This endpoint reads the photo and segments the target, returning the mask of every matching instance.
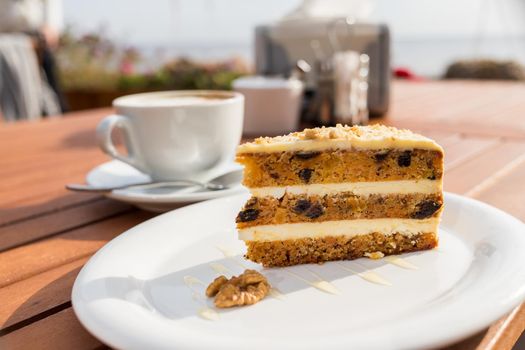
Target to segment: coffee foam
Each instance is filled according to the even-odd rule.
[[[171,106],[216,105],[216,104],[235,97],[235,95],[227,93],[214,92],[206,93],[194,93],[189,92],[185,93],[173,92],[168,92],[164,93],[149,93],[126,96],[115,100],[114,104],[119,105],[147,107],[167,107]]]

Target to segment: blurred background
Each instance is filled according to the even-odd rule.
[[[387,110],[388,78],[417,80],[454,78],[522,80],[525,76],[522,65],[525,61],[525,2],[521,0],[466,0],[462,1],[400,0],[328,0],[324,1],[278,0],[90,0],[0,0],[0,64],[1,69],[0,100],[4,120],[36,119],[65,112],[107,106],[118,96],[135,92],[174,89],[230,89],[233,80],[247,74],[288,75],[293,68],[300,52],[310,50],[314,59],[322,60],[346,46],[345,35],[353,42],[364,40],[366,44],[358,50],[370,55],[370,87],[368,101],[372,114],[382,114]],[[38,91],[23,92],[40,100],[39,105],[19,107],[29,100],[16,95],[9,86],[16,85],[18,73],[18,81],[44,79]],[[305,32],[301,28],[312,28],[319,22],[325,23],[323,29],[302,41],[305,47],[298,48],[278,35],[283,32]],[[318,76],[307,78],[305,93],[319,91]],[[20,39],[22,34],[31,40],[35,58],[31,58]],[[360,34],[357,29],[349,35],[349,28],[379,28],[375,34]],[[287,52],[285,62],[275,55],[276,47]],[[256,38],[256,27],[264,26],[266,33]],[[340,19],[345,19],[346,29],[337,27]],[[26,67],[35,63],[39,66],[28,73]],[[314,69],[317,63],[307,59],[307,63]],[[371,43],[381,49],[370,51]],[[297,24],[298,28],[285,27],[291,23]]]
[[[152,2],[144,0],[93,0],[89,2],[78,0],[57,1],[57,6],[62,13],[59,29],[67,29],[78,36],[97,33],[124,47],[134,47],[146,56],[145,68],[177,56],[184,56],[196,59],[225,59],[237,56],[253,62],[253,31],[255,26],[277,21],[293,11],[303,1],[299,0],[159,0]],[[438,78],[444,73],[448,64],[460,58],[492,58],[525,60],[525,2],[518,0],[467,0],[461,1],[403,0],[339,1],[328,0],[326,7],[336,15],[357,14],[361,20],[388,24],[392,33],[392,60],[394,66],[408,67],[418,74]],[[319,16],[326,14],[320,10]]]

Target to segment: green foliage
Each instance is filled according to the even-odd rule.
[[[175,61],[166,66],[162,67],[157,71],[151,74],[141,74],[121,75],[117,85],[119,90],[159,90],[163,89],[178,90],[206,89],[215,90],[215,89],[226,90],[231,89],[231,84],[234,79],[246,73],[244,70],[228,70],[221,64],[215,65],[210,68],[209,64],[205,66],[198,63],[191,63],[191,61],[185,59]]]
[[[231,82],[239,76],[249,73],[245,63],[238,58],[217,62],[208,63],[196,62],[186,58],[175,59],[160,67],[152,72],[136,72],[134,66],[143,59],[135,48],[119,48],[101,34],[90,34],[79,38],[66,31],[61,38],[60,46],[57,52],[57,57],[59,72],[63,86],[66,91],[106,91],[131,92],[165,90],[194,89],[231,89]]]

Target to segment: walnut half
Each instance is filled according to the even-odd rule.
[[[268,294],[271,287],[266,278],[257,271],[248,269],[244,271],[244,273],[238,276],[235,276],[228,280],[225,276],[220,276],[213,281],[206,289],[206,295],[209,297],[215,297],[214,303],[217,308],[227,308],[237,306],[252,305],[262,299]]]
[[[228,282],[228,279],[224,276],[222,275],[218,277],[207,287],[206,292],[206,296],[209,297],[213,297],[217,295],[223,285]]]

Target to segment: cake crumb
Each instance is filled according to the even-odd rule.
[[[374,260],[376,260],[380,259],[384,257],[384,253],[380,252],[381,251],[375,251],[377,252],[368,253],[368,252],[364,254],[364,256]]]
[[[206,290],[207,297],[215,297],[214,303],[217,308],[227,308],[237,306],[251,305],[256,303],[266,297],[269,292],[271,287],[265,276],[254,270],[246,269],[241,275],[233,277],[229,279],[222,275],[218,277],[210,283]]]
[[[312,129],[305,129],[304,132],[304,139],[315,139],[319,136],[318,135],[316,131],[317,130]]]

